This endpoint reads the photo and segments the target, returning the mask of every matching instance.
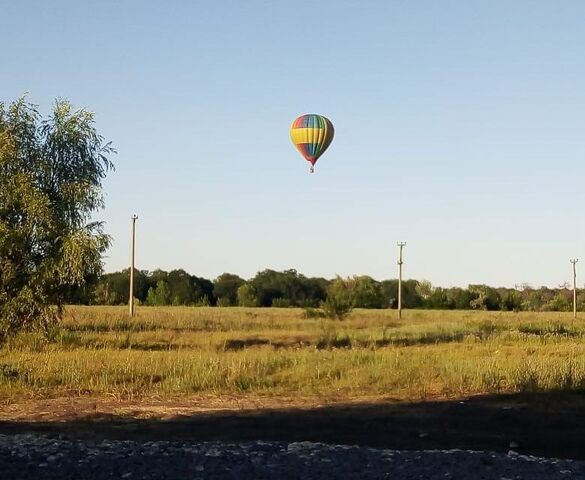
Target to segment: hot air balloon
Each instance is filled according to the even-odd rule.
[[[307,114],[299,117],[292,123],[290,130],[290,136],[293,143],[302,156],[311,164],[310,173],[314,173],[314,166],[317,161],[330,145],[334,135],[334,127],[330,120],[323,116],[315,114]]]

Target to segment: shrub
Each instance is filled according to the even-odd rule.
[[[291,303],[289,299],[283,298],[276,298],[272,300],[272,307],[283,308],[287,308],[291,307]]]
[[[354,281],[351,279],[343,279],[338,276],[329,286],[327,290],[327,298],[322,304],[322,309],[326,317],[341,320],[345,318],[353,309],[355,301],[354,296]]]

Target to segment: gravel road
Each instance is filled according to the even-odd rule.
[[[400,451],[347,446],[335,446],[316,443],[254,442],[183,442],[89,441],[57,439],[35,435],[0,435],[0,479],[212,479],[323,479],[332,478],[355,479],[496,479],[504,480],[536,479],[585,479],[585,462],[529,457],[511,452],[507,454],[456,450]]]

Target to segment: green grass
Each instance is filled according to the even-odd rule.
[[[0,398],[7,402],[33,396],[93,395],[120,398],[155,396],[161,398],[200,395],[304,396],[337,399],[378,396],[406,399],[447,398],[488,393],[585,389],[585,323],[578,320],[573,327],[570,314],[556,313],[449,311],[407,311],[400,322],[393,311],[357,310],[343,321],[307,317],[301,309],[188,308],[178,307],[158,308],[140,307],[135,319],[128,318],[125,307],[70,307],[61,325],[52,329],[47,340],[35,334],[22,334],[12,339],[0,349]]]

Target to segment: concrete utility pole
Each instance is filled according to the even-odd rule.
[[[572,263],[573,273],[573,325],[576,318],[577,307],[576,302],[577,298],[576,291],[576,264],[578,261],[578,259],[571,259],[570,262]]]
[[[402,314],[402,276],[403,254],[403,248],[406,244],[406,242],[398,242],[396,246],[399,246],[399,259],[398,263],[399,269],[398,294],[398,318],[400,321]]]
[[[135,258],[135,243],[136,221],[139,217],[135,214],[131,216],[132,224],[132,229],[131,252],[131,264],[130,271],[129,294],[129,313],[132,318],[135,314],[134,299],[134,280]]]

